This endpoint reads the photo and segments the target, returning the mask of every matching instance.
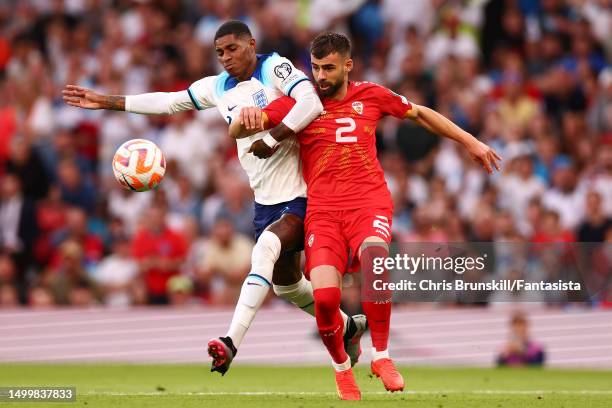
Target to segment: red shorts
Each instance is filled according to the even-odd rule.
[[[367,237],[376,236],[388,243],[391,242],[392,208],[365,208],[335,211],[321,210],[307,210],[305,221],[305,245],[306,266],[305,275],[309,279],[310,271],[317,266],[328,265],[334,266],[342,274],[359,270],[359,264],[357,255],[363,242]]]

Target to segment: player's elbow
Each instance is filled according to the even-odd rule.
[[[320,115],[323,110],[323,106],[320,99],[313,89],[313,92],[303,95],[297,102],[301,104],[301,108],[307,113],[307,115],[311,121],[312,120]]]
[[[307,119],[307,123],[309,123],[316,118],[322,113],[323,109],[323,105],[319,97],[315,94],[311,94],[305,97],[304,103],[306,105],[304,111],[308,112]]]

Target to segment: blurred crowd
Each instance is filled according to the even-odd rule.
[[[442,140],[408,121],[382,120],[377,130],[377,146],[395,203],[394,232],[397,242],[604,242],[602,281],[612,282],[612,41],[612,1],[608,0],[378,0],[22,0],[0,2],[0,308],[24,303],[36,308],[56,305],[233,304],[249,266],[253,237],[253,196],[237,160],[235,145],[226,135],[226,124],[215,110],[154,117],[118,112],[81,110],[63,104],[60,91],[65,84],[78,84],[110,95],[184,90],[194,81],[221,71],[211,42],[218,25],[229,19],[241,19],[251,26],[260,53],[276,51],[310,74],[308,45],[313,35],[323,30],[341,31],[352,38],[355,67],[351,78],[381,83],[417,103],[433,107],[497,150],[504,159],[502,172],[490,177],[453,142]],[[168,163],[166,177],[158,191],[137,194],[121,189],[113,179],[110,161],[117,146],[131,138],[153,139],[164,152]]]

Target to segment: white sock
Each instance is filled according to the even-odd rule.
[[[235,347],[239,347],[258,310],[261,306],[267,295],[271,284],[274,266],[280,255],[281,249],[281,243],[278,237],[273,233],[269,231],[264,231],[259,238],[252,251],[252,266],[249,274],[243,283],[241,291],[229,329],[226,335],[231,338]]]
[[[345,371],[351,368],[351,361],[349,356],[346,361],[343,363],[339,363],[341,364],[335,363],[332,359],[332,364],[336,372],[337,371]]]
[[[390,358],[389,355],[388,349],[386,349],[382,351],[377,351],[375,347],[372,347],[372,360],[375,361],[384,358]]]
[[[285,286],[279,285],[273,285],[274,292],[279,297],[288,301],[304,311],[314,317],[315,315],[313,291],[311,283],[302,275],[301,279],[295,284]],[[344,323],[343,330],[343,335],[346,330],[348,317],[342,310],[340,312]]]

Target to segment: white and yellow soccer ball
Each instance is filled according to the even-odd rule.
[[[147,191],[156,188],[160,183],[164,177],[166,165],[162,151],[151,141],[143,139],[132,139],[122,144],[117,150],[113,158],[112,166],[114,175],[119,184],[126,189],[133,191]]]

